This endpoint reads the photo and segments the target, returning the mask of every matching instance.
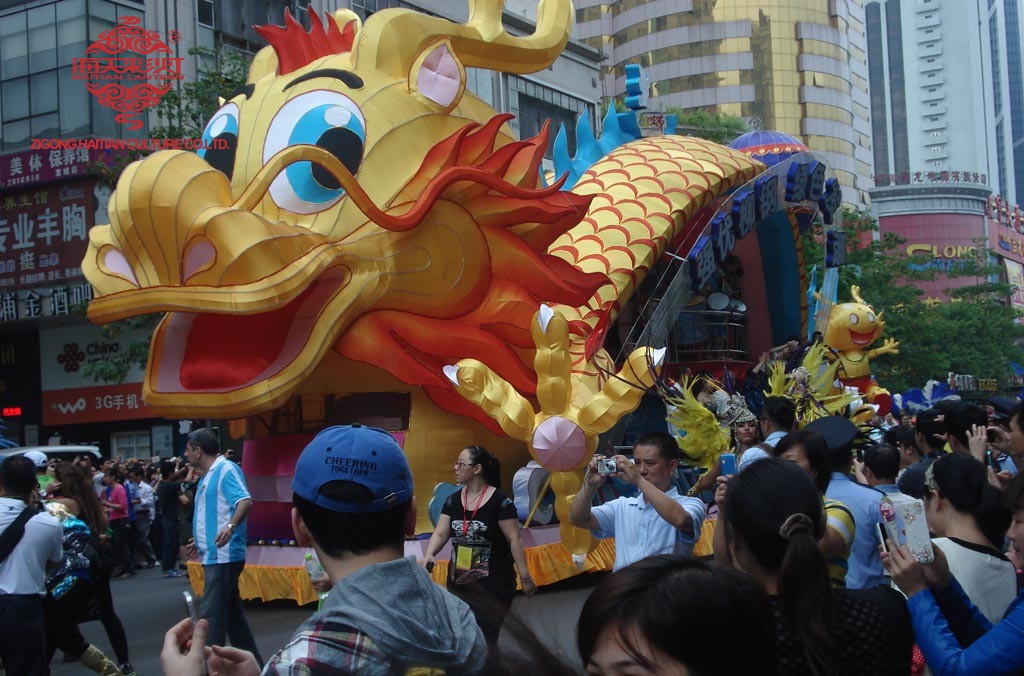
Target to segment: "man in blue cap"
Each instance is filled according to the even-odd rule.
[[[488,648],[468,606],[433,582],[414,557],[404,558],[404,538],[414,533],[416,510],[412,475],[404,454],[389,432],[353,424],[325,429],[304,449],[296,464],[293,482],[292,526],[299,545],[313,548],[333,586],[321,609],[300,626],[287,645],[268,661],[262,673],[271,675],[297,673],[350,673],[373,676],[403,673],[418,667],[453,675],[481,673],[485,665]],[[164,674],[202,674],[204,666],[205,620],[193,629],[187,619],[168,631],[161,657]],[[254,655],[244,651],[214,646],[209,662],[211,673],[260,674]]]

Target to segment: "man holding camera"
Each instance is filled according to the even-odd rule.
[[[706,511],[702,500],[680,495],[671,480],[678,466],[678,446],[674,437],[662,431],[644,434],[636,443],[633,450],[633,460],[621,455],[610,458],[595,454],[587,468],[582,489],[574,498],[570,507],[570,520],[573,525],[591,530],[598,537],[616,537],[615,570],[652,555],[667,553],[690,554],[700,534]],[[594,508],[593,498],[607,477],[613,474],[640,489],[636,497],[619,497]]]

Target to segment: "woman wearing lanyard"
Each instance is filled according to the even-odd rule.
[[[536,586],[530,576],[520,538],[520,526],[513,501],[496,487],[500,482],[500,462],[482,446],[471,446],[462,450],[454,466],[456,482],[464,486],[462,490],[451,495],[445,503],[427,547],[423,564],[430,570],[433,566],[435,556],[452,537],[452,554],[448,576],[448,589],[469,604],[489,644],[494,645],[516,592],[516,577],[513,562],[519,573],[524,593],[529,597],[536,592]]]

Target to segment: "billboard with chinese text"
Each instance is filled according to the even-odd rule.
[[[89,325],[40,330],[40,366],[42,390],[43,425],[63,425],[156,417],[141,400],[143,370],[132,368],[122,384],[99,383],[84,374],[84,366],[88,363],[108,358],[125,350],[130,343],[147,339],[146,331],[127,332],[117,340],[106,338],[98,327]]]
[[[110,190],[91,181],[81,180],[4,193],[0,198],[0,292],[17,291],[47,285],[60,286],[67,282],[80,282],[83,278],[80,267],[87,247],[88,231],[95,223],[97,216],[107,221],[106,208]]]

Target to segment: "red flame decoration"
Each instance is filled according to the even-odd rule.
[[[289,10],[285,8],[285,26],[261,25],[253,27],[273,48],[278,58],[278,75],[283,75],[294,71],[322,57],[351,52],[356,33],[356,21],[348,21],[341,30],[331,15],[326,17],[327,29],[325,33],[322,21],[313,7],[309,5],[308,10],[310,18],[311,28],[308,33],[292,16]]]

